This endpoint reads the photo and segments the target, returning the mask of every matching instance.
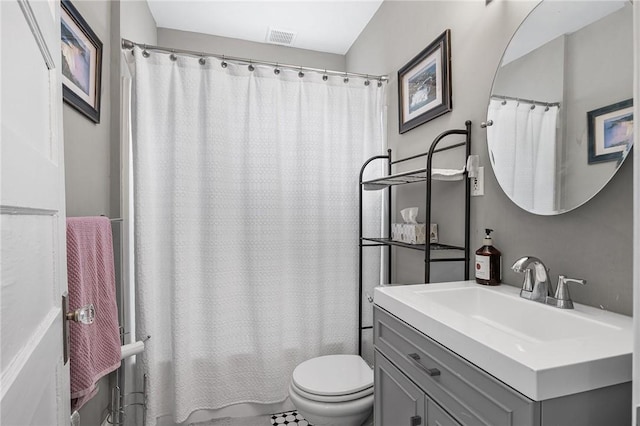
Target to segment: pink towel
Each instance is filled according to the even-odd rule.
[[[104,217],[67,218],[67,238],[69,305],[71,311],[91,303],[95,306],[96,316],[92,325],[70,322],[70,363],[72,410],[77,410],[97,393],[96,383],[100,378],[120,367],[120,341],[115,286],[115,278],[112,233],[109,219]]]

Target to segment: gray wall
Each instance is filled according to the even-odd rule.
[[[103,52],[100,123],[95,124],[65,103],[63,110],[63,121],[65,150],[66,207],[68,216],[105,215],[112,217],[120,217],[120,154],[119,127],[120,95],[119,91],[120,69],[120,36],[151,44],[156,42],[155,24],[145,1],[122,1],[75,1],[74,5],[103,43]],[[100,425],[104,419],[110,400],[110,376],[99,380],[99,393],[80,410],[81,425]],[[115,271],[119,273],[119,226],[114,226]]]
[[[216,54],[225,55],[272,62],[279,62],[287,64],[341,71],[345,69],[345,57],[341,55],[320,52],[277,45],[260,43],[198,33],[162,28],[158,28],[158,45],[165,47],[177,48]]]
[[[101,100],[101,117],[99,125],[94,123],[65,103],[63,109],[63,119],[65,146],[66,201],[67,216],[111,215],[110,191],[111,131],[111,83],[109,71],[111,67],[111,28],[110,1],[93,1],[91,2],[74,2],[74,5],[96,34],[103,44]]]
[[[126,0],[120,2],[120,36],[135,42],[150,44],[152,45],[157,44],[157,27],[146,0]]]
[[[75,1],[74,5],[103,43],[101,101],[101,123],[95,124],[65,103],[63,109],[63,121],[65,152],[65,171],[66,207],[68,216],[82,216],[111,215],[111,143],[111,80],[109,71],[111,67],[111,23],[110,3],[106,1],[80,2]],[[108,376],[98,382],[99,393],[79,410],[82,425],[97,425],[101,423],[109,403],[110,386]]]
[[[503,253],[503,281],[518,287],[522,278],[508,267],[522,255],[534,255],[542,258],[550,269],[553,281],[560,274],[588,279],[587,287],[573,289],[572,296],[578,302],[630,315],[632,311],[632,163],[626,162],[607,187],[593,199],[577,210],[554,217],[536,216],[521,210],[504,195],[496,181],[489,162],[486,145],[486,131],[478,126],[485,118],[492,81],[503,51],[518,26],[537,2],[494,1],[487,6],[482,2],[431,1],[427,2],[393,1],[384,3],[346,55],[347,70],[355,72],[388,74],[391,78],[387,91],[388,117],[388,142],[396,158],[405,157],[427,150],[434,137],[445,129],[462,127],[466,119],[473,120],[472,153],[479,154],[481,165],[485,166],[485,196],[472,198],[471,244],[474,250],[482,245],[483,228],[495,228],[494,243]],[[448,27],[452,31],[452,65],[453,111],[402,135],[398,133],[397,71]],[[461,210],[452,199],[454,188],[441,186],[434,195],[434,222],[438,222],[441,240],[459,240],[463,223]],[[422,255],[418,252],[396,249],[396,281],[401,283],[422,282]],[[414,189],[409,185],[397,191],[395,213],[402,208],[423,202],[422,188]]]

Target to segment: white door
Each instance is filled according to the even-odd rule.
[[[1,237],[0,258],[1,283],[0,288],[0,398],[0,425],[69,425],[69,367],[63,363],[63,326],[61,298],[66,289],[66,257],[62,115],[60,56],[60,8],[58,0],[1,0],[0,4],[1,42],[0,52],[1,107],[0,111],[1,145],[0,222]]]

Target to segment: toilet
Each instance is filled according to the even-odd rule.
[[[359,355],[340,355],[323,356],[304,361],[296,367],[293,373],[289,391],[290,399],[300,414],[310,423],[315,426],[360,426],[371,414],[374,399],[373,388],[374,377],[372,369]]]

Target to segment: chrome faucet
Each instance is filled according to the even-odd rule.
[[[514,272],[525,273],[522,289],[520,292],[520,297],[539,302],[546,303],[547,297],[552,295],[551,287],[548,275],[548,270],[541,260],[532,256],[526,256],[517,260],[511,267]],[[535,275],[533,283],[531,278],[532,270],[528,267],[533,264],[533,271]]]
[[[548,297],[546,301],[547,304],[563,309],[573,309],[574,307],[572,299],[571,299],[568,287],[568,283],[575,283],[585,285],[587,280],[582,279],[578,279],[568,278],[564,275],[560,275],[558,281],[555,294],[553,297]]]

